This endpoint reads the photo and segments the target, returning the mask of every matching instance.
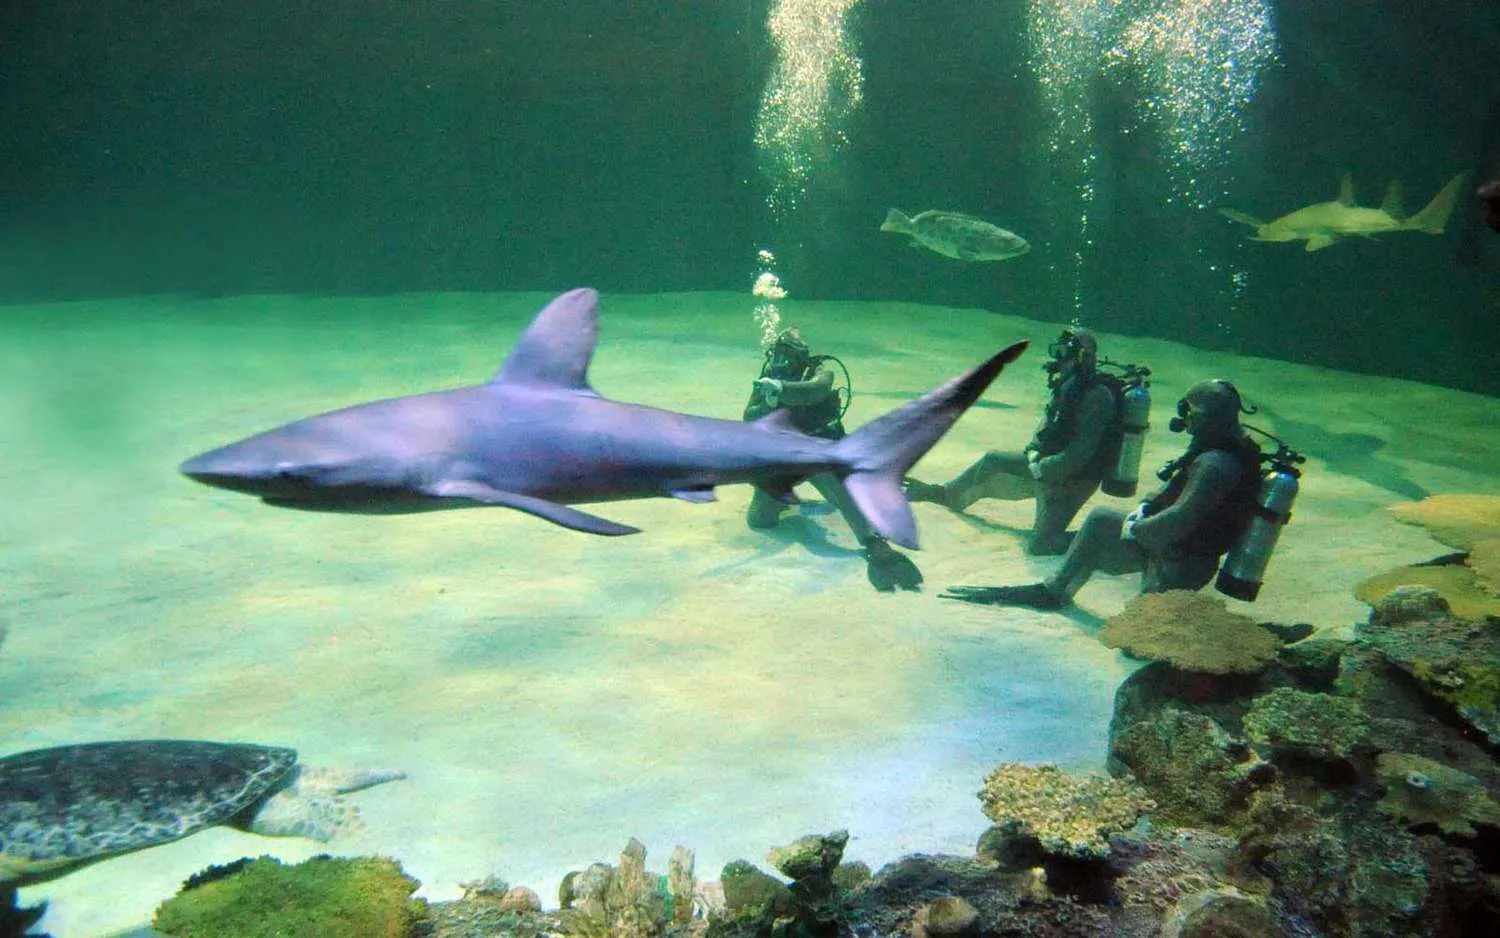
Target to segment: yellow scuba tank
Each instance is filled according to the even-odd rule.
[[[1128,497],[1136,495],[1145,434],[1149,427],[1151,401],[1148,378],[1150,369],[1142,366],[1125,365],[1120,394],[1120,437],[1118,451],[1114,462],[1101,481],[1101,488],[1106,494],[1117,497]]]
[[[1299,489],[1300,471],[1295,466],[1305,461],[1305,457],[1288,448],[1284,442],[1277,440],[1279,448],[1269,459],[1270,465],[1263,476],[1253,516],[1223,563],[1216,581],[1216,588],[1225,595],[1248,602],[1256,599],[1263,582],[1264,574],[1283,527],[1290,519],[1292,507]]]

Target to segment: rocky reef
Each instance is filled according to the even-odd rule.
[[[207,871],[159,911],[156,925],[166,935],[228,934],[212,915],[264,917],[270,932],[236,922],[234,934],[383,935],[406,938],[888,938],[1010,938],[1464,938],[1493,935],[1500,906],[1500,618],[1458,616],[1433,589],[1402,587],[1381,599],[1349,640],[1307,636],[1308,628],[1260,624],[1230,613],[1213,597],[1168,594],[1136,600],[1104,630],[1109,643],[1151,660],[1117,689],[1106,775],[1074,775],[1054,766],[1001,763],[983,780],[978,805],[991,822],[969,855],[906,856],[876,871],[843,860],[848,832],[815,833],[769,851],[763,863],[736,859],[707,881],[697,879],[692,851],[677,847],[661,873],[648,869],[646,846],[632,839],[613,863],[596,862],[566,876],[551,911],[535,893],[494,876],[463,884],[463,899],[429,904],[410,898],[416,884],[388,860],[317,860],[291,868],[262,859]],[[362,907],[358,931],[316,930],[275,919],[289,889],[314,889],[322,908]]]

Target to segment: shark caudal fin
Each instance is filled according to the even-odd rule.
[[[842,480],[857,506],[878,533],[898,545],[915,550],[917,544],[915,521],[901,485],[906,473],[983,393],[1008,363],[1014,361],[1029,345],[1024,341],[1009,346],[979,366],[920,397],[873,420],[836,444],[835,454],[848,468]]]
[[[911,219],[899,210],[893,208],[888,210],[888,214],[880,227],[880,231],[905,233],[911,230]]]
[[[1467,174],[1460,173],[1448,182],[1421,211],[1405,221],[1406,227],[1435,235],[1442,233],[1455,206],[1459,190]]]

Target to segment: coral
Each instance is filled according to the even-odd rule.
[[[1404,586],[1426,587],[1436,591],[1446,600],[1455,614],[1468,618],[1486,615],[1500,615],[1500,599],[1479,584],[1475,571],[1465,564],[1437,563],[1403,566],[1359,582],[1354,591],[1357,598],[1372,606],[1377,605],[1397,588]]]
[[[849,837],[847,830],[840,830],[828,835],[811,835],[801,838],[789,845],[772,849],[768,855],[768,862],[785,876],[795,880],[818,876],[829,876],[838,866]]]
[[[1481,586],[1500,596],[1500,496],[1468,494],[1464,495],[1434,495],[1416,502],[1401,503],[1389,506],[1389,510],[1398,520],[1424,527],[1438,542],[1470,553],[1466,564],[1474,571]]]
[[[1255,699],[1243,720],[1244,729],[1253,742],[1279,750],[1289,750],[1312,755],[1346,758],[1368,743],[1367,713],[1352,699],[1319,693],[1310,693],[1284,687],[1275,689]]]
[[[1354,938],[1413,938],[1441,933],[1431,929],[1437,899],[1432,868],[1418,839],[1380,817],[1355,812],[1332,817],[1316,815],[1307,810],[1283,804],[1265,814],[1267,823],[1252,849],[1282,895],[1326,935]]]
[[[1377,758],[1376,777],[1387,789],[1378,806],[1382,811],[1409,827],[1432,824],[1445,833],[1473,836],[1475,822],[1500,828],[1500,806],[1494,802],[1478,779],[1433,760],[1405,753],[1384,753]]]
[[[1154,828],[1150,834],[1143,836],[1128,836],[1122,840],[1116,854],[1121,871],[1114,881],[1114,893],[1122,908],[1147,912],[1152,919],[1160,919],[1187,897],[1223,885],[1220,870],[1237,843],[1234,839],[1209,832],[1183,830],[1171,835]]]
[[[943,938],[947,936],[968,936],[978,932],[979,911],[963,897],[947,896],[938,898],[920,907],[911,924],[912,938]]]
[[[293,934],[303,938],[403,938],[412,934],[426,914],[426,903],[411,896],[421,884],[403,873],[397,862],[382,858],[343,858],[317,857],[296,865],[285,865],[271,857],[261,857],[233,873],[181,892],[157,908],[152,928],[173,938],[271,938]]]
[[[1156,803],[1153,818],[1177,825],[1227,831],[1237,827],[1251,791],[1274,780],[1275,770],[1257,759],[1248,746],[1226,733],[1214,719],[1202,713],[1168,705],[1120,729],[1118,717],[1111,729],[1111,759],[1131,772]]]
[[[1261,900],[1247,896],[1231,886],[1202,891],[1185,899],[1163,920],[1160,938],[1276,938],[1282,934],[1274,917]]]
[[[1175,590],[1133,598],[1120,613],[1108,619],[1099,636],[1106,646],[1121,649],[1134,657],[1167,662],[1183,670],[1218,674],[1255,673],[1275,658],[1282,645],[1272,633],[1249,618],[1229,611],[1222,600],[1195,591]]]
[[[1494,744],[1500,744],[1500,619],[1467,620],[1452,615],[1447,603],[1433,590],[1418,587],[1402,588],[1391,593],[1376,606],[1366,623],[1356,624],[1355,637],[1419,681],[1428,694],[1452,705],[1459,715]]]
[[[692,877],[692,852],[680,847],[672,855],[672,875],[660,876],[646,870],[646,847],[632,837],[622,852],[617,868],[596,862],[583,871],[567,874],[559,890],[561,927],[564,933],[579,938],[610,936],[617,938],[644,938],[666,934],[673,923],[690,919],[697,886]]]
[[[1053,765],[1028,766],[1020,763],[1002,763],[989,774],[979,795],[985,814],[1001,827],[1036,838],[1044,851],[1052,855],[1085,859],[1099,859],[1109,855],[1108,835],[1131,828],[1142,814],[1152,810],[1154,803],[1136,783],[1104,777],[1073,777]]]
[[[723,889],[726,911],[732,917],[751,917],[758,918],[790,912],[791,894],[785,884],[744,860],[736,860],[726,865],[721,872],[720,879]]]

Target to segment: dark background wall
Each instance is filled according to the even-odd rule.
[[[1500,236],[1479,230],[1468,198],[1443,238],[1406,233],[1305,254],[1298,245],[1246,244],[1246,229],[1164,198],[1171,187],[1160,152],[1125,130],[1134,89],[1114,81],[1094,89],[1100,148],[1095,222],[1075,304],[1072,268],[1056,256],[1073,236],[1074,206],[1056,203],[1042,146],[1049,120],[1024,61],[1025,0],[865,0],[854,19],[866,76],[864,105],[849,129],[854,143],[794,217],[777,223],[764,209],[751,132],[771,53],[763,28],[769,0],[686,3],[632,0],[255,0],[0,0],[0,303],[166,291],[206,293],[552,289],[587,283],[615,291],[748,288],[757,246],[774,246],[795,296],[914,300],[989,308],[1279,357],[1499,392]],[[1455,172],[1500,173],[1500,154],[1480,155],[1485,115],[1500,103],[1500,0],[1281,0],[1275,5],[1283,55],[1247,116],[1253,129],[1226,157],[1237,209],[1268,217],[1335,194],[1339,175],[1351,169],[1361,202],[1377,205],[1387,179],[1400,177],[1414,211]],[[1038,249],[1015,263],[965,266],[906,248],[876,227],[891,205],[914,211],[943,206],[991,217],[1030,237]],[[1227,270],[1244,271],[1243,287],[1231,288]]]

